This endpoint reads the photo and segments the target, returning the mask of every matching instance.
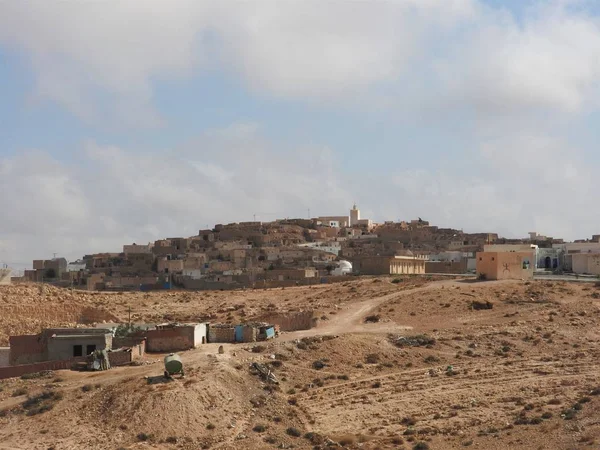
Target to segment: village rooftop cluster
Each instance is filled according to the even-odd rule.
[[[269,222],[246,222],[216,225],[213,229],[200,229],[197,236],[168,238],[145,244],[125,244],[121,253],[99,253],[84,256],[81,260],[70,262],[63,258],[33,261],[33,268],[12,281],[46,282],[59,286],[93,290],[146,290],[169,289],[173,287],[195,290],[232,289],[250,287],[280,287],[328,282],[350,275],[429,274],[475,274],[488,279],[533,277],[536,271],[557,274],[566,273],[600,275],[600,235],[594,235],[591,240],[568,242],[532,232],[527,239],[504,239],[493,233],[465,233],[461,230],[436,227],[421,219],[408,221],[376,223],[369,219],[363,219],[355,204],[347,216],[324,216],[311,219],[286,219]]]

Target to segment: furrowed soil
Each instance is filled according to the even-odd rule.
[[[2,337],[15,332],[38,332],[40,327],[80,322],[82,311],[97,321],[127,318],[130,307],[135,321],[199,320],[240,322],[270,313],[311,309],[319,319],[315,329],[286,333],[271,342],[224,345],[225,353],[219,355],[217,343],[180,353],[186,369],[186,378],[167,381],[162,378],[162,355],[147,355],[147,364],[94,373],[59,371],[30,379],[12,379],[0,381],[0,449],[128,449],[269,448],[456,449],[468,447],[484,449],[587,449],[600,448],[600,372],[599,355],[600,289],[593,284],[557,282],[470,282],[466,280],[444,280],[373,278],[321,286],[227,292],[183,292],[103,294],[23,286],[0,286],[0,306],[10,314],[0,316]],[[269,366],[280,383],[276,385],[265,383],[250,367],[255,362]],[[18,309],[22,301],[36,308]]]

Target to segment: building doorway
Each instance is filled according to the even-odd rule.
[[[545,268],[547,269],[551,269],[552,267],[552,261],[551,257],[547,256],[545,259]]]
[[[82,345],[74,345],[73,348],[73,356],[75,357],[79,357],[83,356],[83,349]]]

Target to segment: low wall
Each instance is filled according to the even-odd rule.
[[[231,343],[235,342],[235,330],[234,326],[228,327],[219,327],[209,326],[209,335],[208,339],[209,343]]]
[[[266,322],[271,324],[278,325],[281,331],[288,331],[307,330],[316,326],[316,318],[313,318],[313,311],[300,311],[298,312],[293,312],[277,314],[273,314],[262,316],[258,319],[259,321]]]
[[[44,341],[40,335],[21,335],[19,336],[11,336],[9,339],[10,346],[9,361],[10,365],[18,365],[33,364],[48,359]]]
[[[0,367],[4,367],[9,365],[10,349],[10,347],[0,347]]]
[[[113,337],[112,349],[116,349],[124,347],[128,347],[131,348],[132,358],[135,360],[143,357],[145,353],[146,349],[146,340],[138,337]]]
[[[118,352],[110,352],[108,353],[110,365],[113,366],[119,366],[126,365],[130,364],[133,360],[133,351],[122,351]]]
[[[71,369],[75,362],[86,361],[85,356],[80,358],[75,358],[70,360],[41,362],[33,364],[19,365],[0,368],[0,379],[3,379],[15,377],[19,377],[25,374],[34,373],[49,370],[60,370]]]
[[[459,262],[442,261],[438,261],[434,262],[430,261],[425,263],[425,273],[432,274],[463,274],[467,272],[467,261],[468,260],[464,259]]]

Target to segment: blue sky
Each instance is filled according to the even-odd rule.
[[[0,260],[21,263],[58,252],[73,258],[92,251],[117,250],[123,243],[149,241],[165,236],[192,234],[207,224],[280,216],[343,213],[355,200],[373,220],[424,218],[443,226],[521,236],[531,231],[574,239],[595,234],[600,213],[589,207],[600,184],[594,177],[600,163],[596,148],[600,71],[600,9],[595,2],[572,0],[525,1],[475,0],[390,0],[378,2],[307,1],[218,3],[178,2],[49,2],[0,2],[0,206],[8,218],[0,224]]]

